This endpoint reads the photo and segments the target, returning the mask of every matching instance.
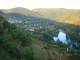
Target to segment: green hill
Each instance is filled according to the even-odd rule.
[[[37,17],[37,18],[46,18],[46,19],[50,19],[50,20],[59,20],[58,22],[61,20],[62,21],[61,19],[64,19],[63,23],[65,23],[65,19],[67,21],[67,19],[66,18],[75,17],[75,20],[73,19],[73,20],[70,20],[70,21],[68,20],[68,22],[66,23],[75,24],[74,22],[76,22],[77,23],[79,21],[79,19],[76,21],[77,18],[76,16],[80,16],[80,10],[75,10],[75,9],[64,9],[64,8],[37,8],[37,9],[29,10],[30,9],[22,8],[22,7],[16,7],[16,8],[13,8],[8,10],[3,10],[3,12],[12,15],[14,14],[15,17],[17,13],[19,15],[19,14],[26,15],[22,17],[25,17],[25,16]],[[72,21],[74,20],[74,22],[72,23]],[[79,25],[79,23],[75,25]]]
[[[58,59],[63,60],[69,59],[65,56],[62,56],[61,58],[59,51],[58,53],[59,45],[57,45],[57,43],[52,40],[50,43],[49,41],[49,43],[44,41],[44,38],[39,36],[40,35],[34,36],[36,35],[29,35],[31,34],[27,31],[22,30],[18,27],[17,27],[13,24],[11,24],[5,20],[1,15],[0,18],[0,60],[60,60]],[[63,45],[63,46],[65,50],[65,46],[66,45],[60,44]],[[56,46],[56,47],[54,46],[55,44]],[[57,47],[57,51],[56,48]]]
[[[75,16],[80,16],[80,10],[69,9],[59,8],[43,8],[45,9],[39,8],[41,9],[35,9],[31,11],[37,12],[42,15],[44,16],[42,17],[48,18],[53,20],[54,19],[58,19],[62,17],[66,17]]]
[[[8,10],[4,10],[3,12],[8,13],[19,13],[27,16],[31,16],[35,17],[44,18],[55,20],[60,19],[58,18],[65,17],[76,16],[80,16],[80,10],[69,9],[59,8],[39,8],[31,10],[25,8],[19,7],[15,7],[17,8],[13,8]]]
[[[58,20],[58,22],[60,22],[72,24],[79,25],[80,27],[80,16],[73,16],[71,17],[63,17]]]
[[[74,51],[73,48],[69,50],[69,52],[66,51],[67,46],[68,45],[64,44],[58,40],[58,42],[56,42],[49,38],[52,36],[48,35],[51,34],[51,33],[54,34],[50,31],[50,33],[49,33],[49,31],[46,30],[48,29],[43,29],[39,31],[37,31],[33,34],[32,35],[27,31],[21,30],[21,29],[17,27],[13,24],[8,23],[4,18],[0,16],[0,60],[76,60],[74,59],[80,60],[79,58],[80,56],[74,54],[76,53],[73,53],[73,56],[68,56],[68,55],[71,51],[74,52],[78,50],[75,49]],[[44,22],[50,23],[51,25],[51,22],[54,24],[61,26],[66,27],[64,24],[61,23],[61,24],[58,23],[59,22],[68,23],[73,24],[77,25],[75,24],[79,25],[80,21],[79,10],[73,10],[69,11],[65,9],[44,9],[46,10],[41,9],[40,13],[39,10],[37,13],[37,9],[35,12],[35,10],[31,11],[27,9],[23,8],[15,8],[11,10],[9,10],[3,11],[8,14],[1,13],[3,12],[0,13],[4,15],[2,16],[7,16],[9,15],[18,17],[19,19],[23,18],[22,19],[28,18],[28,20],[33,20],[37,22],[38,21],[40,23],[44,24]],[[73,35],[71,34],[75,34],[71,32],[73,31],[72,30],[74,30],[77,29],[72,27],[71,29],[72,29],[71,31],[68,30],[71,26],[68,25],[70,24],[67,24],[68,28],[66,30],[70,31],[69,32],[72,37]],[[53,20],[56,19],[54,20],[58,20],[58,22],[53,22],[49,20],[48,19],[51,19],[54,18]],[[51,28],[54,28],[54,32],[57,31],[54,27]],[[79,29],[75,31],[79,32],[80,31]],[[63,11],[66,11],[66,13],[63,13]],[[55,13],[51,15],[51,13],[54,12]],[[63,55],[61,56],[60,54],[62,53]],[[44,18],[45,19],[42,19],[40,18]],[[64,54],[68,53],[67,54],[67,55]],[[25,12],[28,11],[30,12]],[[26,15],[29,14],[31,15]],[[34,18],[37,17],[39,18]],[[45,24],[44,26],[46,27]],[[78,35],[74,35],[75,36],[76,36]],[[51,10],[52,12],[50,12]],[[32,15],[31,13],[32,11]],[[50,15],[48,15],[49,13]],[[45,18],[46,18],[47,18],[46,20]],[[50,27],[49,25],[48,27]],[[46,33],[44,33],[45,31]],[[19,11],[20,10],[22,11]],[[53,11],[54,10],[56,11]],[[8,11],[10,12],[7,12]],[[44,12],[45,11],[47,12]],[[40,32],[41,31],[43,32]],[[62,24],[62,26],[61,25]]]
[[[26,59],[30,60],[34,57],[31,56],[34,54],[32,54],[28,56],[27,57],[28,54],[26,53],[30,53],[30,49],[28,52],[24,51],[24,47],[28,47],[27,46],[31,45],[31,37],[29,33],[30,32],[24,31],[22,31],[19,27],[18,29],[15,25],[11,24],[5,20],[1,15],[0,17],[0,60],[21,60]],[[34,52],[32,51],[31,51],[32,53]],[[26,49],[25,48],[25,50],[26,50]],[[25,57],[24,58],[24,56],[25,56]]]
[[[40,15],[28,9],[20,7],[15,7],[17,8],[13,8],[8,10],[2,11],[5,13],[18,13],[28,16],[38,17],[36,16]]]

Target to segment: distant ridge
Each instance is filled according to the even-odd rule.
[[[80,10],[69,9],[61,8],[39,8],[31,10],[25,8],[19,7],[15,7],[17,8],[13,8],[8,10],[4,10],[3,12],[8,13],[19,13],[23,14],[27,16],[32,16],[37,17],[50,19],[55,20],[53,19],[58,19],[64,16],[70,16],[68,17],[73,16],[79,16],[80,14]]]
[[[5,13],[19,13],[24,15],[29,16],[37,17],[38,15],[38,14],[28,9],[20,7],[15,7],[17,8],[13,8],[8,10],[2,11]]]
[[[22,8],[22,7],[16,7],[16,8],[13,8],[8,10],[3,10],[4,13],[11,14],[11,13],[13,14],[14,13],[15,14],[16,13],[22,14],[26,16],[38,17],[37,18],[46,18],[46,19],[55,20],[57,21],[59,20],[59,22],[62,22],[65,23],[65,20],[67,20],[66,18],[70,18],[71,17],[71,18],[76,16],[76,18],[75,19],[77,19],[77,17],[79,17],[80,16],[80,10],[75,10],[75,9],[65,9],[65,8],[37,8],[37,9],[30,10],[25,8]],[[73,20],[70,20],[70,21],[73,21],[74,19]],[[67,23],[69,22],[69,19]],[[71,23],[71,24],[74,24],[74,23]],[[63,19],[63,20],[60,19]],[[75,22],[76,20],[74,21]],[[60,20],[61,20],[61,21]],[[64,21],[63,20],[64,20]]]

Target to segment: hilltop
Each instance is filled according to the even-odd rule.
[[[5,13],[19,13],[27,16],[31,16],[35,17],[39,15],[34,12],[28,9],[20,7],[15,7],[17,8],[13,8],[8,10],[2,11]]]
[[[62,22],[65,23],[65,20],[67,21],[67,19],[66,18],[72,18],[75,17],[75,19],[77,19],[77,17],[79,18],[80,15],[80,10],[75,10],[75,9],[64,9],[64,8],[37,8],[37,9],[29,10],[30,9],[22,8],[22,7],[16,7],[16,8],[13,8],[8,10],[3,10],[3,12],[15,17],[14,16],[16,17],[16,13],[18,17],[19,15],[25,17],[25,16],[36,17],[36,18],[46,18],[46,19],[54,20],[58,22]],[[69,23],[69,24],[76,24],[77,25],[77,23],[74,23],[74,22],[76,22],[76,20],[74,20],[74,19],[70,20],[71,22],[69,22],[69,19],[67,23]],[[62,18],[64,21],[62,21]],[[71,23],[73,21],[74,21],[73,23]],[[78,16],[76,17],[76,16]],[[25,18],[24,18],[25,19]],[[58,20],[59,20],[59,21]],[[60,21],[61,20],[61,21]],[[79,21],[79,20],[78,21]],[[79,25],[79,24],[78,25]]]
[[[68,16],[66,17],[76,16],[80,16],[80,10],[69,9],[59,8],[39,8],[31,10],[25,8],[19,7],[15,7],[17,8],[14,8],[7,10],[2,11],[5,13],[19,13],[27,16],[31,16],[35,17],[44,18],[55,20],[61,18],[61,17],[65,17]]]

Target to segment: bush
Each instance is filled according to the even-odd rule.
[[[34,54],[33,56],[33,60],[39,60],[39,59],[38,55]]]
[[[52,54],[55,55],[54,51]]]
[[[32,49],[31,48],[27,48],[24,54],[24,58],[27,58],[29,60],[33,60],[33,56],[34,54]]]

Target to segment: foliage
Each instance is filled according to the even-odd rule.
[[[25,54],[24,55],[25,59],[27,57],[28,60],[33,60],[33,56],[34,54],[31,48],[27,48]]]
[[[28,31],[24,31],[12,24],[11,24],[1,17],[0,18],[3,19],[2,24],[0,28],[0,60],[20,60],[22,58],[23,58],[21,54],[20,53],[19,48],[18,50],[17,45],[14,45],[16,41],[16,40],[21,42],[20,46],[21,44],[22,47],[25,46],[23,47],[28,46],[31,44],[31,36],[29,32]],[[30,52],[33,50],[28,51],[30,50],[27,50],[26,56],[27,56],[29,57],[25,57],[26,59],[28,58],[32,58],[33,60],[33,52]],[[31,53],[29,56],[27,54],[28,54]],[[18,41],[17,44],[19,44]],[[23,60],[24,59],[22,59],[22,60]],[[31,59],[28,59],[29,60]]]
[[[19,7],[15,7],[17,8],[13,8],[8,10],[6,10],[2,12],[9,13],[13,13],[11,14],[15,13],[23,14],[23,15],[36,17],[40,18],[44,18],[52,20],[56,20],[62,17],[66,17],[67,15],[67,17],[76,16],[80,16],[79,12],[80,14],[80,10],[69,9],[59,8],[39,8],[31,10]],[[10,11],[12,12],[7,12]],[[15,15],[16,15],[17,14],[15,14]]]
[[[39,59],[38,55],[34,54],[33,56],[33,60],[39,60]]]
[[[73,16],[69,17],[62,17],[57,21],[59,22],[71,24],[78,25],[80,26],[80,16]]]

